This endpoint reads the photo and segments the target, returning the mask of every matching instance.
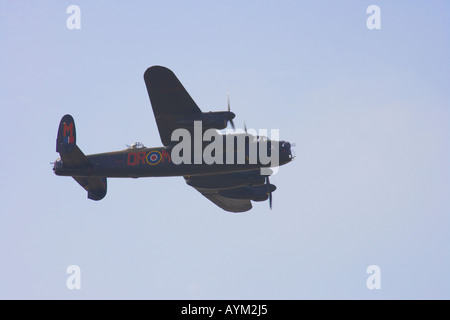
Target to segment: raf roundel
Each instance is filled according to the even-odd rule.
[[[158,151],[150,151],[147,155],[146,160],[148,164],[152,165],[156,165],[161,161],[162,157],[161,153]]]

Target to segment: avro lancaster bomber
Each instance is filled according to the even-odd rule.
[[[272,193],[277,188],[268,180],[272,171],[269,167],[277,167],[292,161],[291,144],[285,141],[276,141],[245,133],[220,134],[217,130],[225,129],[229,124],[234,128],[233,120],[236,116],[230,109],[229,99],[227,111],[213,112],[202,112],[172,71],[162,66],[154,66],[147,69],[143,75],[163,146],[159,147],[149,148],[140,143],[136,143],[121,151],[85,155],[76,144],[76,131],[73,117],[67,114],[61,118],[57,136],[56,151],[60,153],[60,158],[54,162],[53,170],[56,175],[73,177],[86,191],[89,199],[100,200],[104,198],[107,192],[107,178],[183,176],[187,184],[193,187],[219,207],[230,212],[245,212],[252,208],[251,201],[263,201],[268,200],[272,208]]]

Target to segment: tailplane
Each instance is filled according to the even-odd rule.
[[[88,193],[88,198],[94,200],[100,200],[105,197],[107,190],[107,181],[105,177],[92,177],[85,174],[90,171],[92,165],[88,158],[79,148],[76,144],[76,133],[74,120],[72,116],[66,113],[61,120],[58,131],[56,147],[56,151],[60,154],[61,160],[56,160],[54,170],[56,175],[71,175]],[[64,174],[64,171],[71,172],[68,174]],[[79,176],[75,174],[79,172]]]
[[[106,196],[107,190],[107,181],[106,177],[89,177],[83,176],[79,177],[75,176],[73,177],[88,193],[88,198],[92,200],[96,200],[97,201],[102,199]]]

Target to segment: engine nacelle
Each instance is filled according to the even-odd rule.
[[[213,129],[219,129],[217,130],[225,129],[230,121],[235,118],[235,113],[227,111],[221,112],[215,112],[201,113],[197,115],[192,116],[188,118],[185,118],[175,121],[180,125],[185,128],[190,129],[194,129],[194,121],[202,121],[202,130]]]

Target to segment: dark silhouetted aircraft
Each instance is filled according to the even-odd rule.
[[[152,66],[145,71],[144,78],[161,139],[164,147],[147,148],[140,143],[136,143],[121,151],[85,155],[76,144],[76,133],[74,120],[71,115],[66,115],[61,119],[58,131],[56,150],[60,154],[60,158],[54,162],[53,171],[58,176],[72,176],[87,192],[88,199],[101,200],[107,195],[107,177],[129,177],[133,178],[144,177],[183,176],[187,184],[193,187],[219,207],[230,212],[243,212],[252,209],[251,201],[264,201],[268,199],[272,208],[272,192],[277,188],[268,180],[271,173],[270,167],[286,164],[292,160],[291,143],[284,141],[274,141],[245,133],[219,134],[216,130],[225,129],[229,122],[234,129],[233,121],[235,114],[231,112],[228,99],[228,111],[203,113],[171,70],[161,66]],[[275,164],[267,161],[267,157],[277,160]],[[214,136],[208,140],[203,138],[208,134]],[[262,150],[266,150],[266,156],[262,158]]]

